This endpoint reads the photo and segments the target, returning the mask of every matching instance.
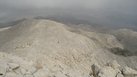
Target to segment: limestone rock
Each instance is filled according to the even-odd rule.
[[[20,72],[24,75],[32,75],[37,72],[36,68],[32,67],[28,68],[23,69],[25,68],[20,68]]]
[[[25,75],[26,74],[26,70],[22,68],[20,70],[21,74]]]
[[[132,76],[135,75],[137,76],[137,71],[131,68],[126,66],[122,71],[124,75]]]
[[[5,62],[1,61],[3,62],[0,62],[0,76],[5,76],[6,72],[7,72],[7,68],[8,68]]]
[[[64,74],[60,72],[56,74],[56,77],[71,77],[68,75],[64,75]]]
[[[123,45],[119,42],[115,36],[108,34],[96,32],[86,32],[82,34],[74,32],[68,30],[65,24],[62,24],[54,21],[48,20],[43,20],[45,19],[39,20],[34,19],[30,20],[26,20],[6,30],[0,32],[0,59],[5,61],[3,62],[0,61],[0,75],[4,76],[5,77],[23,77],[21,76],[28,77],[122,77],[121,72],[121,70],[119,70],[120,65],[115,61],[113,61],[115,59],[121,61],[123,61],[119,63],[127,64],[128,58],[122,57],[113,53],[109,52],[108,48],[112,48],[116,47],[123,48]],[[125,74],[137,74],[136,72],[130,69],[123,70],[124,75]],[[107,66],[102,66],[105,64],[110,61],[112,61],[111,63]],[[136,65],[136,61],[132,61],[135,62],[132,64]],[[6,55],[1,55],[3,54],[1,52],[2,52]],[[91,69],[93,71],[90,73]],[[8,68],[8,73],[7,71]]]
[[[91,67],[93,76],[96,77],[97,77],[98,74],[100,69],[100,66],[96,64],[93,64]]]
[[[26,75],[23,77],[35,77],[32,75]]]
[[[13,63],[8,63],[9,69],[14,70],[18,69],[20,66],[19,64]]]
[[[120,66],[117,62],[116,60],[111,61],[113,62],[108,63],[108,65],[115,69],[119,69],[120,67]]]
[[[116,77],[117,73],[117,72],[111,67],[106,66],[102,68],[99,72],[98,76],[101,77]]]
[[[23,77],[23,75],[19,74],[17,74],[14,72],[8,72],[5,77]]]
[[[116,77],[125,77],[120,73],[118,73]]]

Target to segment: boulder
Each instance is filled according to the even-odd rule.
[[[116,77],[117,73],[117,71],[111,67],[106,66],[104,67],[99,71],[98,76],[99,77]]]
[[[116,60],[114,60],[109,63],[107,64],[110,66],[115,69],[119,69],[121,67]]]
[[[137,76],[137,71],[131,68],[126,66],[127,67],[123,68],[122,73],[126,76],[132,77],[133,76]]]
[[[96,64],[93,64],[91,67],[93,76],[96,77],[97,77],[98,74],[100,69],[100,66]],[[91,76],[92,76],[92,75],[91,74]]]
[[[120,73],[118,73],[116,77],[125,77]]]

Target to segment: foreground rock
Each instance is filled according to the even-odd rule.
[[[137,76],[137,71],[132,69],[132,68],[126,66],[122,71],[123,74],[127,77],[133,77]]]
[[[110,65],[106,65],[102,67],[99,66],[94,64],[93,66],[92,64],[92,73],[89,75],[93,76],[92,75],[95,77],[136,77],[137,75],[137,71],[130,68],[126,66],[125,67],[121,67],[116,61],[112,61],[114,62],[108,63]],[[115,65],[115,69],[114,67]]]

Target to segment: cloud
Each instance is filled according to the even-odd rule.
[[[85,0],[87,1],[81,0],[55,0],[57,1],[53,0],[1,0],[0,3],[0,4],[4,6],[9,7],[19,8],[26,7],[30,8],[31,7],[36,8],[51,7],[63,7],[61,8],[66,7],[64,8],[71,7],[75,7],[73,6],[78,7],[86,7],[91,8],[89,7],[93,8],[90,6],[92,6],[96,7],[101,5],[106,1],[104,0]]]
[[[11,20],[23,17],[34,16],[46,16],[55,14],[58,15],[66,15],[75,17],[81,19],[97,23],[106,23],[111,25],[112,23],[115,24],[117,23],[122,24],[133,24],[137,25],[136,23],[137,17],[137,8],[136,10],[137,4],[137,0],[100,0],[0,0],[0,21],[4,21]]]

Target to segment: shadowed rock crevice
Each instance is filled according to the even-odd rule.
[[[113,53],[117,55],[126,56],[124,57],[133,56],[137,56],[137,53],[134,53],[127,49],[124,49],[117,47],[113,48],[108,49]]]

